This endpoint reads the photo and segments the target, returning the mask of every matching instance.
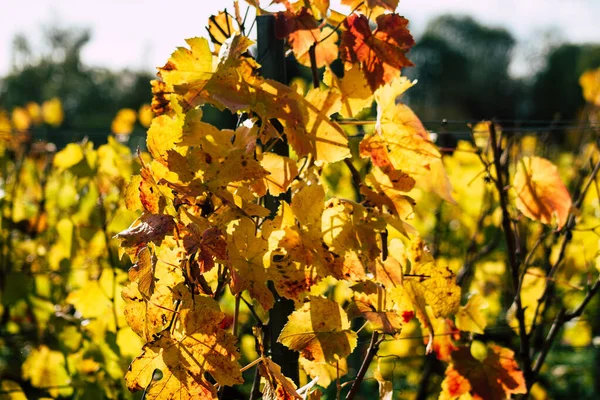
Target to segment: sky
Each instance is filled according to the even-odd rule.
[[[92,40],[84,49],[82,56],[87,65],[107,67],[115,69],[153,70],[155,66],[163,65],[176,46],[184,45],[184,38],[206,35],[205,27],[208,17],[226,7],[232,11],[232,0],[29,0],[0,0],[0,77],[10,70],[12,40],[15,34],[22,33],[31,40],[34,48],[41,43],[43,27],[54,24],[71,27],[90,28],[92,32]],[[469,14],[482,23],[509,29],[518,41],[515,64],[511,67],[516,75],[527,75],[527,59],[539,49],[547,38],[577,43],[600,42],[600,31],[596,21],[600,13],[600,0],[401,0],[397,12],[410,20],[410,28],[417,39],[430,19],[445,13]],[[340,0],[331,0],[332,8],[340,11],[349,10],[339,6]]]

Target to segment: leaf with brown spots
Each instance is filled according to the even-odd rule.
[[[337,302],[319,297],[311,297],[309,302],[305,303],[302,307],[291,314],[287,323],[279,336],[278,341],[292,350],[300,352],[303,357],[311,361],[324,363],[331,362],[347,357],[354,349],[357,343],[357,334],[351,330],[347,315]]]
[[[208,373],[221,385],[234,385],[242,382],[240,367],[237,360],[240,356],[236,348],[236,338],[219,327],[224,316],[215,300],[197,294],[193,299],[189,294],[184,297],[180,312],[181,328],[173,333],[163,331],[160,337],[145,345],[143,354],[133,361],[125,377],[129,390],[146,390],[146,397],[155,398],[176,393],[187,398],[216,398],[216,389],[204,379],[204,374]],[[156,369],[162,371],[162,379],[153,382],[152,377]]]

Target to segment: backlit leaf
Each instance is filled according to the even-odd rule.
[[[487,308],[487,303],[483,297],[477,293],[469,297],[466,305],[461,306],[455,317],[457,328],[461,330],[480,334],[484,334],[485,327],[487,326],[487,319],[485,315],[482,311],[483,309]]]
[[[579,79],[579,83],[582,88],[583,96],[586,101],[597,106],[600,106],[600,68],[593,70],[589,70],[585,72],[581,75]]]
[[[468,347],[462,347],[452,353],[452,362],[445,371],[446,376],[442,384],[442,392],[439,399],[457,399],[464,394],[469,393],[476,399],[502,400],[508,398],[513,394],[520,394],[527,393],[523,374],[514,358],[514,351],[495,345],[489,345],[486,359],[479,361],[473,357]]]
[[[352,331],[346,314],[336,302],[320,297],[311,297],[309,302],[305,303],[302,307],[291,314],[287,323],[279,336],[278,341],[292,350],[299,351],[303,357],[311,361],[320,362],[332,362],[347,357],[357,345],[357,334]]]
[[[571,208],[572,200],[558,173],[557,167],[545,158],[535,157],[523,157],[519,163],[513,181],[513,186],[517,195],[516,208],[529,218],[549,225],[556,223],[559,229],[565,225]]]
[[[371,105],[373,98],[373,94],[369,86],[358,65],[356,64],[344,72],[344,76],[341,79],[335,76],[333,72],[329,69],[326,70],[324,76],[324,83],[328,86],[337,89],[341,94],[341,105],[340,115],[346,118],[350,118],[354,117],[365,108]]]
[[[344,21],[346,30],[342,33],[341,46],[341,58],[348,64],[360,63],[361,69],[372,91],[391,81],[399,75],[402,68],[413,65],[411,61],[406,58],[406,54],[414,44],[412,36],[407,28],[408,20],[396,14],[385,14],[377,17],[377,28],[371,32],[368,19],[365,15],[353,14]]]

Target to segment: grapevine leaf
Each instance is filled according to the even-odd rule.
[[[282,374],[280,366],[275,363],[270,359],[262,356],[261,362],[258,367],[260,375],[265,379],[265,387],[263,390],[263,399],[276,400],[280,400],[303,399],[297,392],[293,382]]]
[[[461,306],[455,317],[457,328],[462,331],[471,332],[479,334],[484,334],[484,330],[487,325],[487,319],[485,314],[481,311],[489,306],[482,295],[476,294],[470,296],[465,306]]]
[[[582,88],[583,96],[586,101],[597,106],[600,106],[600,68],[593,70],[589,70],[585,72],[581,75],[579,79],[579,83]]]
[[[304,54],[308,53],[311,46],[316,43],[320,36],[320,31],[318,27],[318,23],[314,17],[310,9],[303,7],[296,13],[292,12],[288,10],[276,13],[275,16],[275,34],[277,38],[282,39],[287,38],[295,55],[297,59]]]
[[[461,338],[460,331],[455,326],[450,319],[444,318],[429,318],[432,322],[432,326],[429,330],[432,335],[435,335],[435,339],[432,344],[433,351],[438,359],[445,362],[448,362],[453,351],[457,350],[456,342]],[[429,345],[432,336],[426,336],[424,339],[424,344]]]
[[[328,86],[337,89],[341,95],[341,105],[340,116],[347,118],[353,118],[361,111],[372,104],[373,98],[373,94],[369,87],[367,82],[360,70],[359,65],[355,64],[349,69],[344,72],[344,76],[340,79],[329,69],[326,70],[324,76],[324,83]]]
[[[310,361],[303,357],[299,357],[299,361],[300,365],[309,376],[314,379],[314,378],[318,377],[318,382],[320,386],[327,388],[333,380],[336,380],[338,376],[342,377],[348,373],[348,368],[346,359],[335,360],[337,362],[329,363],[319,363],[314,361]]]
[[[416,182],[417,186],[427,191],[435,193],[445,200],[453,204],[456,203],[452,197],[452,188],[441,159],[441,154],[430,139],[428,134],[421,122],[411,109],[403,103],[397,103],[397,98],[414,84],[403,77],[399,77],[389,84],[379,88],[375,94],[378,107],[376,131],[381,137],[387,149],[388,158],[394,168],[402,171],[412,177]]]
[[[215,53],[218,54],[222,44],[229,38],[240,31],[234,24],[234,18],[226,11],[221,11],[216,16],[212,15],[209,19],[207,30],[211,40],[214,45]]]
[[[152,340],[153,335],[163,330],[171,322],[176,306],[176,301],[180,298],[179,289],[184,280],[179,263],[178,250],[164,247],[156,247],[156,255],[157,259],[154,269],[154,291],[149,298],[141,293],[136,282],[131,283],[123,288],[121,294],[125,304],[123,312],[127,322],[134,332],[146,341]]]
[[[33,387],[46,389],[53,397],[68,396],[72,394],[73,388],[69,385],[71,381],[70,377],[66,369],[64,354],[59,351],[52,350],[45,345],[41,345],[37,348],[33,349],[22,364],[22,378],[30,381]]]
[[[167,215],[144,214],[135,225],[117,234],[116,238],[121,239],[122,246],[127,247],[133,247],[142,246],[150,242],[160,243],[167,234],[172,234],[173,230],[175,227],[175,223],[172,217]]]
[[[503,400],[514,394],[526,394],[526,387],[523,374],[514,358],[514,351],[495,345],[489,345],[486,358],[481,361],[474,358],[469,347],[462,347],[452,353],[452,362],[445,371],[446,376],[442,384],[442,392],[439,399],[458,399],[461,395],[469,393],[476,399]]]
[[[412,62],[405,55],[415,43],[407,27],[408,20],[396,14],[386,14],[376,17],[377,28],[371,32],[368,19],[365,15],[353,14],[345,20],[344,24],[346,29],[342,34],[341,45],[341,58],[348,64],[360,63],[361,68],[372,91],[389,82],[399,75],[402,68],[408,66],[413,66]]]
[[[131,133],[137,118],[136,112],[132,109],[128,108],[125,108],[118,111],[117,114],[111,124],[111,131],[115,134],[127,135]]]
[[[182,91],[189,92],[196,94],[200,92],[208,81],[213,75],[213,57],[206,39],[202,38],[192,38],[185,41],[190,47],[190,49],[179,47],[171,56],[165,66],[159,69],[159,75],[167,85],[174,87],[181,93]]]
[[[380,359],[378,359],[377,369],[374,371],[373,376],[378,383],[379,387],[379,400],[393,400],[393,382],[385,380],[382,374],[381,370]]]
[[[319,37],[315,45],[315,59],[317,68],[321,68],[331,64],[338,59],[338,35],[331,27],[325,27],[319,31]],[[311,66],[310,55],[309,51],[305,52],[307,53],[296,55],[298,62],[303,65],[309,67]]]
[[[316,88],[310,91],[306,96],[305,102],[299,101],[305,105],[307,113],[306,126],[306,133],[300,133],[289,136],[289,143],[294,149],[300,158],[312,153],[317,161],[335,162],[351,156],[348,146],[348,139],[340,126],[336,123],[330,120],[329,116],[339,111],[341,107],[340,94],[331,90],[323,90]]]
[[[572,200],[558,173],[557,167],[545,158],[535,157],[523,157],[517,167],[517,171],[514,177],[513,186],[517,194],[516,208],[529,218],[549,225],[556,221],[559,230],[565,225],[571,208]]]
[[[0,380],[0,393],[4,393],[1,398],[4,400],[28,400],[20,385],[12,380],[8,380],[2,379],[4,380]]]
[[[168,332],[158,339],[146,344],[143,349],[143,354],[135,359],[130,366],[125,378],[128,388],[133,391],[145,390],[146,398],[151,399],[158,399],[176,394],[179,399],[217,399],[215,388],[207,382],[199,375],[188,370],[189,361],[186,353],[192,351],[173,339]],[[161,380],[153,381],[156,370],[160,371]]]
[[[260,161],[260,165],[270,174],[254,185],[254,189],[259,196],[264,196],[268,190],[271,195],[276,196],[287,191],[291,184],[298,174],[298,169],[296,163],[292,159],[272,153],[264,153]]]
[[[457,312],[460,305],[461,288],[455,284],[455,275],[448,267],[438,266],[430,253],[426,250],[424,242],[417,238],[413,243],[410,255],[411,264],[409,274],[410,276],[404,277],[403,286],[403,295],[409,299],[413,306],[419,319],[426,329],[431,327],[431,322],[425,307],[430,306],[435,318],[448,317]]]
[[[386,334],[394,335],[399,334],[402,328],[402,322],[401,318],[394,310],[388,311],[378,311],[370,304],[366,302],[357,300],[350,304],[347,309],[348,316],[351,320],[357,317],[363,317],[369,322],[373,330],[380,331]]]
[[[311,361],[320,362],[333,362],[346,357],[355,349],[357,342],[357,334],[351,330],[347,315],[337,302],[319,297],[311,297],[309,302],[305,303],[302,307],[291,314],[279,337],[278,341],[292,350],[300,352],[303,357]]]
[[[152,256],[147,246],[139,250],[137,263],[129,269],[128,274],[130,281],[138,283],[138,290],[147,297],[151,297],[154,291],[155,286],[154,277],[154,266],[152,260]]]
[[[257,300],[262,307],[266,310],[270,309],[274,303],[273,295],[266,285],[267,277],[267,272],[263,264],[263,258],[268,248],[268,244],[266,240],[261,237],[256,235],[256,228],[254,223],[248,218],[243,218],[238,221],[231,224],[228,230],[230,234],[228,249],[228,255],[229,263],[232,269],[232,276],[231,289],[234,294],[240,293],[244,290],[248,290],[251,296]]]
[[[323,240],[328,247],[330,251],[342,257],[343,261],[343,271],[336,271],[335,276],[340,279],[348,279],[356,281],[365,279],[368,266],[381,254],[377,241],[377,234],[385,229],[385,222],[373,214],[367,209],[359,204],[344,200],[334,198],[327,203],[323,212],[322,220]]]
[[[214,388],[204,380],[203,375],[208,372],[220,385],[234,385],[242,382],[238,361],[239,355],[235,345],[236,338],[219,327],[225,316],[220,310],[217,302],[205,296],[197,295],[193,297],[187,291],[183,296],[180,316],[182,323],[181,330],[173,333],[163,331],[160,337],[145,345],[143,354],[133,361],[125,377],[129,390],[143,390],[151,383],[146,393],[154,398],[164,393],[181,393],[188,398],[213,398],[216,394]],[[162,379],[157,382],[151,382],[155,369],[162,371]]]

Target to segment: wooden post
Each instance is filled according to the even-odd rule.
[[[269,287],[275,298],[275,303],[269,314],[268,334],[270,354],[274,362],[281,366],[283,374],[299,385],[299,374],[298,353],[290,350],[276,341],[279,336],[290,315],[295,309],[293,301],[279,296],[272,282],[269,282]],[[266,78],[286,83],[285,55],[284,41],[275,37],[275,19],[273,15],[262,15],[257,17],[257,60],[261,66],[261,75]],[[291,202],[291,192],[289,191],[277,197],[267,195],[265,199],[265,205],[271,212],[271,216],[275,215],[281,201]],[[278,155],[289,156],[289,149],[285,135],[282,140],[278,141],[273,147],[272,151]]]

